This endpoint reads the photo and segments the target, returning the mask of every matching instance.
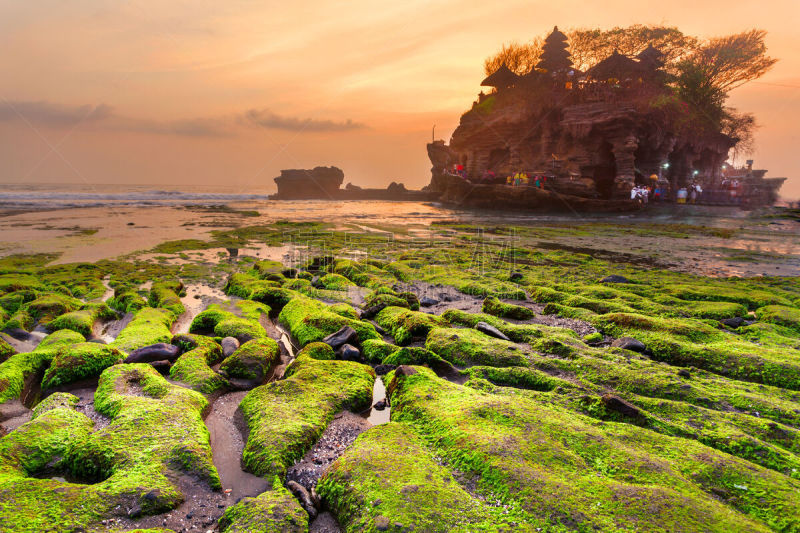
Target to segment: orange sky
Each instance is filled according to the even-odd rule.
[[[690,35],[713,36],[758,27],[768,31],[769,52],[781,61],[760,81],[734,91],[729,103],[757,115],[760,125],[754,157],[758,167],[769,168],[771,176],[790,176],[783,195],[800,199],[800,158],[796,151],[800,118],[800,38],[796,25],[800,17],[798,0],[676,0],[658,3],[622,0],[588,1],[411,1],[392,3],[368,1],[312,2],[191,1],[41,0],[30,2],[0,1],[0,182],[124,183],[185,186],[195,184],[271,191],[280,169],[334,164],[344,169],[347,180],[362,185],[384,186],[394,179],[416,188],[429,182],[429,164],[425,150],[434,123],[438,137],[448,138],[479,90],[483,60],[505,42],[546,34],[556,23],[561,27],[607,27],[643,23],[675,25]]]

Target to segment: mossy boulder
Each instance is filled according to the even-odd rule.
[[[524,350],[514,343],[491,337],[473,329],[449,328],[435,328],[429,334],[426,341],[426,348],[435,353],[445,360],[457,366],[471,366],[476,365],[502,367],[511,366],[528,366],[528,360]]]
[[[297,355],[304,354],[313,359],[320,360],[332,360],[336,359],[336,354],[331,346],[322,342],[312,342],[303,347]],[[369,343],[374,341],[365,341]]]
[[[107,368],[121,361],[126,357],[125,353],[115,347],[94,343],[86,342],[63,347],[58,350],[44,374],[42,381],[42,389],[48,389],[83,379],[98,377]]]
[[[220,370],[226,373],[229,377],[249,380],[262,381],[271,367],[279,359],[280,351],[278,344],[272,339],[266,337],[259,339],[254,339],[243,344],[230,356],[224,360],[220,366]]]
[[[162,281],[154,283],[150,291],[148,301],[148,305],[155,308],[159,308],[168,309],[176,318],[185,312],[185,308],[181,301],[180,296],[184,291],[183,284],[179,281]]]
[[[300,505],[296,498],[282,485],[279,478],[274,477],[271,489],[265,491],[256,497],[246,497],[226,509],[218,523],[219,530],[223,533],[308,533],[308,514]]]
[[[544,519],[543,529],[629,530],[644,531],[687,530],[758,531],[796,529],[799,518],[784,511],[798,506],[798,481],[689,440],[669,437],[629,424],[608,424],[520,395],[498,395],[451,383],[434,376],[430,370],[414,366],[411,371],[395,370],[387,388],[391,396],[392,420],[410,424],[445,462],[477,480],[476,493],[499,499],[524,524]]]
[[[447,324],[441,317],[430,314],[399,307],[386,307],[375,317],[375,321],[382,327],[389,331],[394,338],[396,343],[400,345],[405,345],[411,342],[415,338],[424,338],[431,329],[445,325]]]
[[[0,337],[0,364],[7,359],[12,355],[16,353],[15,349],[6,341]]]
[[[135,288],[125,285],[115,287],[113,297],[108,301],[108,305],[112,308],[123,313],[135,313],[147,305],[147,301],[141,296]]]
[[[366,361],[370,363],[380,363],[387,357],[399,349],[399,347],[393,344],[388,343],[380,339],[370,339],[362,343],[362,353]]]
[[[60,315],[74,311],[80,308],[83,304],[78,300],[69,296],[57,293],[49,293],[41,296],[25,305],[25,311],[42,325],[47,325],[54,319]]]
[[[454,473],[438,462],[410,425],[391,422],[374,427],[360,435],[341,457],[332,464],[318,484],[318,491],[346,531],[424,531],[428,532],[475,531],[518,531],[528,529],[506,514],[508,509],[494,506],[470,494],[458,481]]]
[[[212,393],[227,387],[227,380],[210,367],[221,361],[223,356],[221,346],[215,340],[205,336],[188,334],[175,336],[172,340],[172,344],[178,346],[184,351],[170,368],[170,377],[188,385],[193,389],[205,393]]]
[[[88,337],[92,333],[95,323],[99,320],[115,318],[116,314],[105,304],[91,304],[80,310],[71,312],[59,316],[49,323],[48,328],[52,331],[63,329],[70,329]]]
[[[259,476],[274,475],[282,477],[288,468],[308,450],[319,437],[337,412],[345,409],[358,412],[370,407],[375,376],[371,368],[357,363],[344,361],[316,360],[305,354],[300,354],[288,368],[284,379],[260,386],[250,391],[242,401],[240,407],[249,429],[249,436],[243,452],[243,463],[247,470]]]
[[[279,321],[288,328],[292,336],[303,346],[311,342],[317,342],[346,326],[352,327],[357,333],[359,342],[363,342],[369,339],[379,339],[380,337],[371,323],[343,316],[337,313],[324,303],[308,298],[300,296],[292,299],[282,310],[279,315]]]
[[[756,312],[756,316],[760,321],[779,325],[790,329],[799,334],[800,334],[800,309],[794,307],[775,305],[760,307]]]
[[[269,314],[269,307],[257,302],[244,300],[233,304],[213,304],[194,318],[188,330],[192,333],[207,333],[211,332],[220,337],[235,337],[240,343],[245,343],[253,339],[267,338],[266,331],[260,323],[261,314]]]
[[[71,330],[61,330],[50,334],[32,351],[13,355],[0,364],[0,404],[14,398],[19,398],[22,393],[26,383],[35,378],[39,373],[44,371],[61,348],[84,342],[85,338],[78,333]]]
[[[112,344],[116,348],[126,352],[130,352],[139,348],[159,343],[169,343],[172,337],[170,329],[175,320],[175,316],[173,312],[166,309],[156,308],[144,308],[137,312],[129,324],[122,329]]]
[[[320,277],[317,281],[319,287],[328,290],[337,290],[341,291],[357,285],[340,274],[331,273]]]
[[[501,301],[495,297],[488,297],[483,301],[482,310],[485,313],[503,318],[508,318],[518,320],[527,320],[533,318],[535,315],[534,311],[526,307],[507,303]]]

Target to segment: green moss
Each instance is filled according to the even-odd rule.
[[[109,299],[108,304],[110,307],[124,313],[135,313],[147,305],[147,303],[143,297],[132,287],[123,285],[115,288],[113,298]]]
[[[499,317],[520,320],[527,320],[534,317],[535,313],[530,308],[502,302],[495,297],[487,297],[482,304],[482,312]]]
[[[45,289],[44,285],[34,275],[16,273],[18,274],[6,274],[0,275],[0,293],[8,293],[18,291],[41,291]]]
[[[384,364],[397,365],[425,365],[433,367],[442,361],[441,357],[427,349],[419,347],[403,347],[386,356],[381,362]]]
[[[489,366],[473,366],[463,371],[463,373],[471,378],[477,378],[484,379],[495,385],[534,390],[541,391],[549,391],[560,385],[564,385],[563,381],[549,376],[543,372],[532,368],[524,367],[508,367],[500,368]]]
[[[15,354],[0,364],[0,404],[14,398],[19,398],[23,391],[25,383],[44,371],[60,348],[76,344],[85,341],[83,336],[71,330],[60,330],[49,335],[31,352]]]
[[[284,280],[283,272],[285,268],[280,262],[269,260],[264,260],[254,263],[253,268],[258,274],[258,278],[276,281],[280,282]]]
[[[138,312],[127,326],[121,330],[115,340],[111,345],[123,351],[128,352],[157,343],[169,343],[172,337],[170,330],[176,316],[169,310],[157,308],[143,308]]]
[[[243,344],[230,356],[225,359],[220,366],[220,370],[224,372],[230,377],[262,381],[271,366],[279,359],[280,351],[278,344],[274,340],[266,338],[254,339]]]
[[[289,330],[292,336],[303,346],[311,342],[320,341],[327,336],[346,326],[350,326],[357,332],[359,341],[363,342],[368,339],[380,338],[372,325],[367,322],[345,317],[338,314],[325,304],[299,295],[285,305],[278,318]]]
[[[332,360],[336,359],[336,355],[333,349],[330,345],[320,342],[312,342],[303,347],[298,354],[307,354],[310,358],[318,360]],[[378,341],[371,340],[365,342],[376,342]]]
[[[356,286],[355,284],[345,277],[339,274],[331,273],[332,274],[327,274],[319,278],[318,283],[322,288],[330,290],[346,290],[350,287]]]
[[[87,307],[78,311],[73,311],[59,316],[49,323],[48,328],[52,330],[70,329],[86,336],[92,335],[94,325],[98,320],[111,318],[117,316],[104,304],[87,305]]]
[[[653,531],[680,530],[765,531],[770,528],[790,530],[797,527],[797,519],[784,511],[797,506],[797,483],[784,476],[685,439],[674,439],[628,424],[603,423],[517,395],[496,395],[449,383],[420,367],[414,375],[393,376],[388,388],[391,394],[393,420],[410,423],[448,464],[468,475],[476,476],[478,493],[502,500],[503,504],[534,517],[545,517],[554,528],[579,526],[585,529]]]
[[[180,299],[180,295],[184,290],[183,285],[180,281],[162,282],[153,283],[149,296],[148,305],[152,307],[168,309],[176,318],[185,312],[185,308]]]
[[[389,331],[394,338],[396,343],[400,345],[404,345],[410,342],[416,337],[424,337],[431,329],[445,324],[444,320],[440,317],[434,315],[398,307],[386,307],[376,316],[375,321],[382,327]]]
[[[67,313],[77,310],[82,306],[82,302],[72,297],[56,293],[51,293],[39,297],[25,305],[25,309],[27,313],[41,324],[46,325],[58,316]]]
[[[83,379],[98,377],[104,369],[121,361],[126,357],[125,353],[114,347],[100,344],[88,343],[80,343],[60,348],[53,358],[51,363],[45,372],[42,381],[42,389],[48,389]]]
[[[366,361],[370,363],[380,363],[387,357],[399,349],[399,347],[379,339],[370,339],[362,343],[362,353]]]
[[[429,333],[426,342],[426,348],[433,352],[454,365],[463,366],[481,365],[498,367],[509,366],[528,366],[528,360],[524,351],[514,343],[494,338],[472,329],[436,328]]]
[[[193,389],[205,393],[212,393],[222,389],[228,385],[227,380],[215,372],[211,367],[222,359],[222,347],[212,339],[201,335],[189,335],[178,335],[172,339],[172,343],[179,346],[185,351],[170,368],[170,377],[188,385]]]
[[[38,297],[38,292],[31,290],[21,290],[2,295],[0,298],[0,307],[5,312],[9,314],[15,313],[25,304],[34,300]]]
[[[790,329],[800,334],[800,309],[792,307],[777,305],[771,305],[759,308],[756,312],[758,320],[765,322],[779,325]]]
[[[234,505],[226,509],[219,521],[218,525],[221,533],[308,533],[308,515],[295,498],[281,483],[279,477],[273,477],[272,488],[254,498],[246,497],[242,499]]]
[[[271,475],[283,476],[288,468],[311,447],[337,412],[346,409],[358,412],[371,406],[374,372],[368,367],[354,362],[316,360],[303,353],[288,368],[284,379],[266,384],[251,390],[239,405],[250,431],[243,455],[243,463],[248,471],[260,476]]]
[[[72,394],[64,392],[56,392],[49,395],[34,407],[32,411],[32,419],[37,418],[49,411],[60,408],[73,409],[75,408],[79,401],[78,397]]]
[[[383,530],[440,532],[461,531],[514,531],[527,530],[514,514],[509,515],[507,509],[492,506],[487,502],[473,496],[460,485],[453,473],[439,463],[410,427],[405,424],[391,422],[374,427],[363,433],[328,470],[318,484],[318,491],[331,508],[338,521],[346,531],[374,532]]]
[[[2,338],[0,336],[0,364],[7,359],[12,355],[16,353],[15,349],[7,342]]]

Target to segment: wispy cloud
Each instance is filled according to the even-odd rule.
[[[366,128],[364,124],[349,119],[341,121],[283,116],[264,109],[254,109],[224,117],[198,117],[176,120],[157,120],[132,117],[116,114],[111,107],[103,104],[94,106],[90,105],[69,106],[46,102],[7,101],[0,104],[0,121],[24,120],[36,125],[55,128],[70,127],[80,123],[90,123],[94,126],[110,130],[135,132],[148,134],[169,135],[191,137],[229,137],[241,132],[243,127],[252,127],[299,132],[340,132]]]
[[[282,116],[268,110],[261,110],[251,109],[246,112],[244,116],[246,122],[263,128],[295,131],[324,132],[347,131],[366,128],[364,124],[347,119],[347,120],[339,122],[331,120],[325,120]]]
[[[99,121],[107,119],[112,113],[112,108],[103,104],[95,106],[90,105],[74,106],[66,106],[44,101],[5,101],[0,104],[0,121],[7,121],[23,118],[29,121],[54,126],[70,126],[83,121]]]

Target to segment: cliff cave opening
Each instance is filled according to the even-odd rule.
[[[595,187],[600,196],[605,199],[610,199],[612,194],[617,170],[612,146],[609,142],[605,141],[601,144],[597,154],[597,162],[594,168],[593,176],[595,183]]]

